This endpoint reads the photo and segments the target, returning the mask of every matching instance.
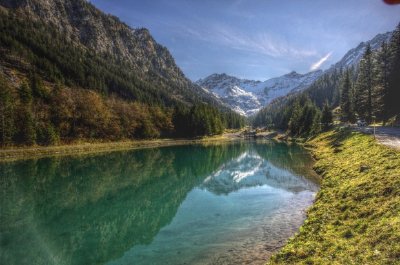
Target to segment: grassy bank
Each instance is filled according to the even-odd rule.
[[[316,159],[315,170],[323,176],[321,189],[317,195],[315,204],[308,210],[307,219],[297,235],[293,237],[283,249],[272,257],[268,264],[392,264],[400,264],[400,153],[378,144],[372,137],[349,131],[332,131],[320,135],[315,139],[309,142]]]
[[[11,161],[22,159],[38,158],[42,157],[53,156],[80,155],[109,152],[123,150],[169,146],[183,145],[188,144],[203,144],[212,143],[235,140],[236,138],[219,135],[220,136],[205,137],[197,139],[167,139],[145,140],[129,141],[107,142],[86,142],[74,143],[66,145],[48,146],[18,147],[13,147],[0,149],[0,162]]]

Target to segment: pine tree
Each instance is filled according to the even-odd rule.
[[[27,83],[23,82],[19,88],[18,92],[21,103],[22,104],[31,104],[33,98],[32,95],[32,91],[30,87],[29,87]]]
[[[388,46],[389,58],[389,67],[388,84],[388,88],[385,94],[384,107],[384,111],[386,115],[386,119],[396,115],[400,116],[400,106],[399,102],[400,96],[400,23],[399,23],[391,38],[390,42]]]
[[[290,118],[288,125],[289,132],[293,135],[298,135],[300,132],[301,119],[302,113],[302,109],[299,100],[296,100],[292,108],[292,110]]]
[[[342,78],[340,91],[341,91],[340,103],[341,111],[341,120],[344,122],[350,122],[354,121],[353,104],[352,88],[352,84],[350,78],[349,70],[345,70],[344,77]]]
[[[375,54],[374,66],[373,71],[374,69],[373,92],[372,94],[373,98],[373,115],[379,120],[385,121],[385,117],[386,117],[384,105],[385,103],[385,97],[387,96],[387,92],[389,84],[388,73],[389,75],[389,62],[388,49],[387,44],[383,42],[379,50]]]
[[[17,128],[16,141],[21,144],[31,145],[35,144],[36,138],[36,133],[34,124],[34,120],[32,112],[32,92],[30,87],[24,82],[20,87],[19,91],[20,103],[18,106],[16,124]]]
[[[370,45],[368,44],[365,51],[363,56],[360,62],[359,74],[358,75],[355,92],[356,93],[355,100],[355,106],[357,114],[362,118],[366,119],[369,124],[372,120],[372,111],[373,113],[372,104],[372,91],[373,87],[372,78],[372,53]]]
[[[13,100],[10,88],[1,75],[0,78],[0,145],[6,145],[11,144],[14,133],[14,111]]]
[[[44,86],[43,82],[39,75],[35,73],[30,73],[29,79],[32,92],[33,96],[46,99],[50,96]]]
[[[324,106],[323,107],[321,121],[322,124],[324,129],[325,130],[329,128],[333,122],[333,117],[332,112],[329,106],[328,102],[325,102]]]

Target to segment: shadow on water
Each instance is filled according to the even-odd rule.
[[[227,164],[235,162],[248,148],[245,143],[207,146],[197,145],[138,150],[84,157],[49,158],[10,163],[0,165],[0,264],[102,264],[118,258],[134,246],[150,244],[161,228],[171,223],[181,204],[193,188],[205,186],[204,180],[219,171]],[[251,150],[280,168],[287,166],[285,159],[291,159],[284,155],[275,157],[276,147],[269,152],[265,146],[256,146]],[[292,165],[302,161],[286,161]],[[222,191],[208,189],[217,194]]]
[[[133,245],[149,243],[161,228],[170,222],[187,193],[222,163],[240,154],[243,147],[238,144],[212,147],[188,146],[169,148],[150,149],[128,152],[122,152],[85,158],[50,158],[0,165],[1,187],[1,253],[0,260],[2,264],[100,264],[120,255]]]

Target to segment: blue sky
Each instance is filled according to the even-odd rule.
[[[263,80],[282,75],[294,70],[300,73],[305,73],[313,69],[325,69],[340,59],[350,49],[356,46],[362,41],[369,40],[377,34],[393,30],[400,21],[400,5],[394,6],[385,5],[381,0],[218,0],[122,0],[115,1],[104,0],[90,0],[94,5],[106,12],[117,16],[123,21],[134,28],[141,27],[148,28],[156,41],[168,48],[187,77],[194,81],[213,73],[225,73],[247,79]]]

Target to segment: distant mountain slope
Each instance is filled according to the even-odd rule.
[[[365,42],[361,42],[357,47],[350,50],[345,54],[341,60],[323,72],[321,76],[312,83],[304,91],[320,108],[326,100],[333,105],[339,104],[339,98],[340,94],[339,89],[340,81],[344,69],[357,69],[363,54],[368,44],[370,45],[372,51],[378,50],[384,42],[388,43],[394,32],[387,32],[383,34],[378,34],[370,40]]]
[[[285,75],[267,80],[263,82],[238,78],[224,74],[213,74],[203,79],[198,80],[196,83],[220,99],[233,110],[243,115],[248,116],[255,114],[270,103],[276,99],[301,92],[308,89],[313,93],[318,94],[320,91],[313,91],[320,89],[321,80],[330,78],[328,76],[337,75],[336,71],[340,71],[341,68],[352,67],[357,67],[357,66],[368,43],[374,51],[378,49],[383,41],[388,41],[393,33],[391,31],[383,34],[379,34],[369,41],[360,43],[357,47],[350,50],[346,53],[340,61],[333,65],[326,71],[319,70],[303,74],[292,72]]]
[[[209,102],[220,106],[220,103],[186,78],[167,49],[155,41],[146,28],[134,29],[123,23],[116,17],[104,14],[89,2],[84,0],[0,0],[0,6],[4,12],[11,12],[18,17],[43,23],[63,36],[65,41],[96,55],[101,57],[111,64],[118,65],[126,71],[120,74],[133,75],[136,80],[147,83],[146,85],[136,85],[136,89],[141,91],[132,91],[133,82],[126,78],[131,84],[120,84],[116,85],[110,80],[106,79],[99,85],[104,92],[112,92],[124,97],[141,100],[147,98],[161,102],[175,100],[185,103],[192,103],[197,100]],[[147,89],[152,90],[161,90],[161,100],[155,91],[148,92],[154,95],[138,95],[148,93]],[[113,85],[119,87],[113,89]]]
[[[337,69],[342,68],[349,67],[357,65],[360,61],[365,50],[368,44],[371,46],[371,50],[376,50],[381,46],[382,42],[388,42],[392,36],[393,32],[387,32],[385,33],[376,35],[373,39],[370,40],[365,42],[361,42],[358,46],[348,51],[343,57],[340,61],[335,64],[329,69],[327,71],[331,70],[335,68]]]
[[[255,114],[263,107],[276,98],[292,92],[300,91],[307,87],[323,73],[319,70],[305,74],[301,74],[294,72],[279,77],[273,78],[263,82],[251,80],[241,79],[224,74],[214,74],[199,80],[196,83],[219,98],[233,110],[243,115],[248,116]]]
[[[296,92],[287,94],[287,95],[277,98],[258,112],[254,119],[254,125],[259,126],[264,126],[267,124],[274,124],[277,126],[283,125],[287,126],[288,121],[283,118],[285,111],[297,99],[304,95],[310,98],[318,107],[322,108],[323,104],[327,102],[332,106],[338,106],[340,98],[340,83],[345,69],[349,69],[351,74],[351,78],[355,81],[357,69],[363,55],[367,46],[370,45],[372,51],[377,51],[381,46],[383,42],[389,43],[394,31],[376,35],[376,36],[368,41],[362,42],[356,47],[350,50],[343,56],[341,60],[334,64],[322,74],[300,93]]]
[[[14,9],[18,12],[27,15],[32,19],[39,19],[47,24],[52,25],[65,35],[68,40],[72,40],[77,44],[84,46],[93,50],[100,54],[108,53],[117,59],[126,60],[132,63],[136,70],[145,73],[149,71],[153,71],[166,77],[184,77],[179,68],[175,65],[174,60],[166,48],[156,43],[146,28],[134,29],[123,23],[116,17],[109,15],[103,13],[87,1],[83,0],[53,0],[49,1],[43,0],[1,0],[0,4],[6,7]]]
[[[267,185],[274,188],[281,189],[291,192],[300,192],[309,189],[316,189],[312,183],[310,183],[304,179],[299,178],[288,169],[278,167],[269,161],[264,160],[256,151],[247,151],[236,158],[224,164],[216,171],[205,179],[201,187],[216,194],[228,194],[236,191],[242,188]]]
[[[146,29],[132,29],[117,18],[103,13],[86,0],[0,0],[0,121],[0,146],[13,145],[46,145],[90,139],[110,140],[167,137],[190,137],[223,133],[224,128],[242,127],[244,123],[244,118],[230,110],[221,101],[186,78],[167,49],[156,42]]]

